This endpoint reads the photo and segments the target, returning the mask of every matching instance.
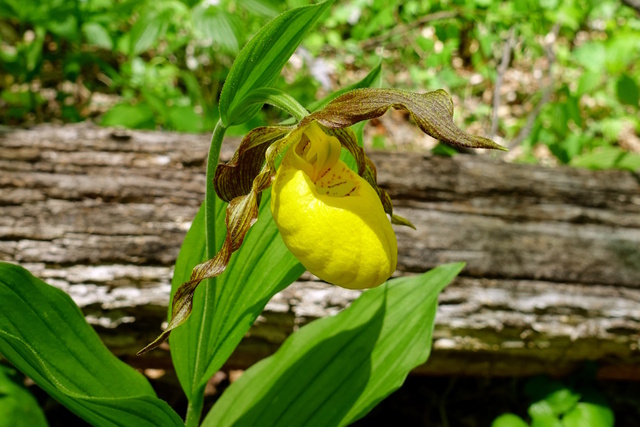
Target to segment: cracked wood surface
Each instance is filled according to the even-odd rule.
[[[466,261],[468,266],[440,298],[432,358],[416,372],[435,374],[504,375],[565,374],[587,360],[596,360],[602,377],[640,380],[640,175],[618,171],[592,171],[502,163],[489,156],[460,155],[450,158],[404,153],[372,152],[381,185],[389,191],[399,214],[411,220],[419,230],[397,228],[399,247],[398,275],[419,273],[444,262]],[[83,124],[60,126],[42,125],[29,130],[13,130],[0,134],[0,260],[20,263],[42,279],[69,292],[107,344],[119,356],[138,367],[167,368],[171,366],[166,348],[138,358],[133,354],[156,336],[166,315],[172,269],[180,244],[202,199],[205,185],[204,169],[209,135],[124,131]],[[273,352],[293,330],[313,319],[336,313],[360,293],[330,286],[307,275],[275,297],[227,364],[242,369]],[[223,148],[222,159],[230,158],[234,143]]]

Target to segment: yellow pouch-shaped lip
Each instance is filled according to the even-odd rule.
[[[339,159],[341,146],[336,138],[327,136],[316,123],[311,123],[301,140],[290,148],[280,166],[272,187],[271,207],[274,219],[287,247],[311,273],[328,282],[345,288],[358,289],[375,287],[385,282],[395,270],[397,261],[397,244],[395,235],[376,192],[365,180],[352,171]]]

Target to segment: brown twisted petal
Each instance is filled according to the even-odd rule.
[[[381,116],[390,108],[401,109],[409,111],[414,120],[422,131],[450,145],[471,148],[480,148],[504,150],[507,149],[486,138],[468,134],[457,127],[453,121],[453,102],[450,96],[442,89],[431,92],[420,94],[394,89],[377,89],[371,88],[356,90],[346,93],[335,99],[322,109],[304,118],[300,125],[315,120],[327,128],[345,128],[359,122]]]
[[[274,163],[277,156],[291,144],[298,141],[305,128],[275,128],[271,134],[260,134],[261,137],[265,135],[273,135],[271,139],[265,137],[260,144],[252,145],[250,140],[244,146],[249,150],[254,147],[265,147],[263,151],[260,172],[252,178],[250,187],[246,193],[233,198],[226,209],[226,223],[227,233],[222,248],[213,258],[196,266],[193,270],[189,281],[181,285],[175,293],[172,303],[172,312],[171,319],[167,328],[157,339],[138,352],[138,356],[158,347],[169,337],[171,331],[186,321],[191,313],[194,294],[198,285],[205,279],[215,277],[223,273],[227,266],[233,253],[238,250],[252,225],[257,221],[259,210],[261,192],[270,186],[276,172]],[[225,172],[225,179],[230,179],[239,170],[232,167]],[[249,158],[254,161],[255,155],[251,154]]]
[[[287,126],[268,126],[254,129],[244,137],[238,149],[228,163],[218,165],[214,178],[214,188],[219,197],[228,203],[236,197],[249,193],[253,185],[253,181],[260,172],[265,162],[265,155],[270,145],[281,139],[295,128]]]

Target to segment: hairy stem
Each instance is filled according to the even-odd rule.
[[[199,426],[202,411],[203,407],[204,395],[204,387],[203,387],[193,393],[190,400],[188,404],[186,418],[185,423],[185,427],[195,427]]]
[[[213,184],[214,175],[219,161],[219,157],[222,143],[226,129],[219,119],[213,132],[208,155],[206,174],[205,213],[206,252],[208,260],[212,258],[216,255],[216,239],[215,232],[216,228],[215,207],[215,202],[216,196]],[[204,395],[204,388],[194,384],[188,406],[185,424],[186,427],[198,427],[202,414]],[[199,358],[196,358],[195,373],[199,373]]]
[[[206,172],[205,210],[207,254],[207,259],[211,259],[216,255],[217,249],[215,243],[215,227],[216,219],[214,214],[215,210],[215,191],[213,183],[214,175],[219,161],[219,157],[222,143],[226,129],[221,120],[219,120],[213,132],[208,156]]]

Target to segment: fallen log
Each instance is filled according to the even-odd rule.
[[[640,380],[640,175],[621,171],[594,171],[504,163],[490,156],[458,155],[452,158],[410,153],[370,152],[378,168],[380,184],[389,191],[398,213],[417,225],[417,231],[397,227],[400,259],[396,275],[415,274],[446,262],[467,261],[465,271],[441,294],[432,358],[416,372],[431,374],[507,375],[566,374],[588,360],[596,361],[602,377]],[[209,136],[159,132],[125,131],[80,124],[63,126],[43,125],[27,130],[13,130],[0,133],[0,260],[19,263],[44,280],[69,292],[114,353],[140,368],[171,368],[168,351],[162,349],[140,358],[134,353],[156,336],[166,315],[172,268],[182,240],[204,195],[204,169]],[[275,297],[228,362],[228,368],[244,368],[273,352],[291,332],[313,319],[337,312],[360,294],[324,284],[306,274],[297,282]],[[223,147],[222,160],[231,157],[234,142]]]

